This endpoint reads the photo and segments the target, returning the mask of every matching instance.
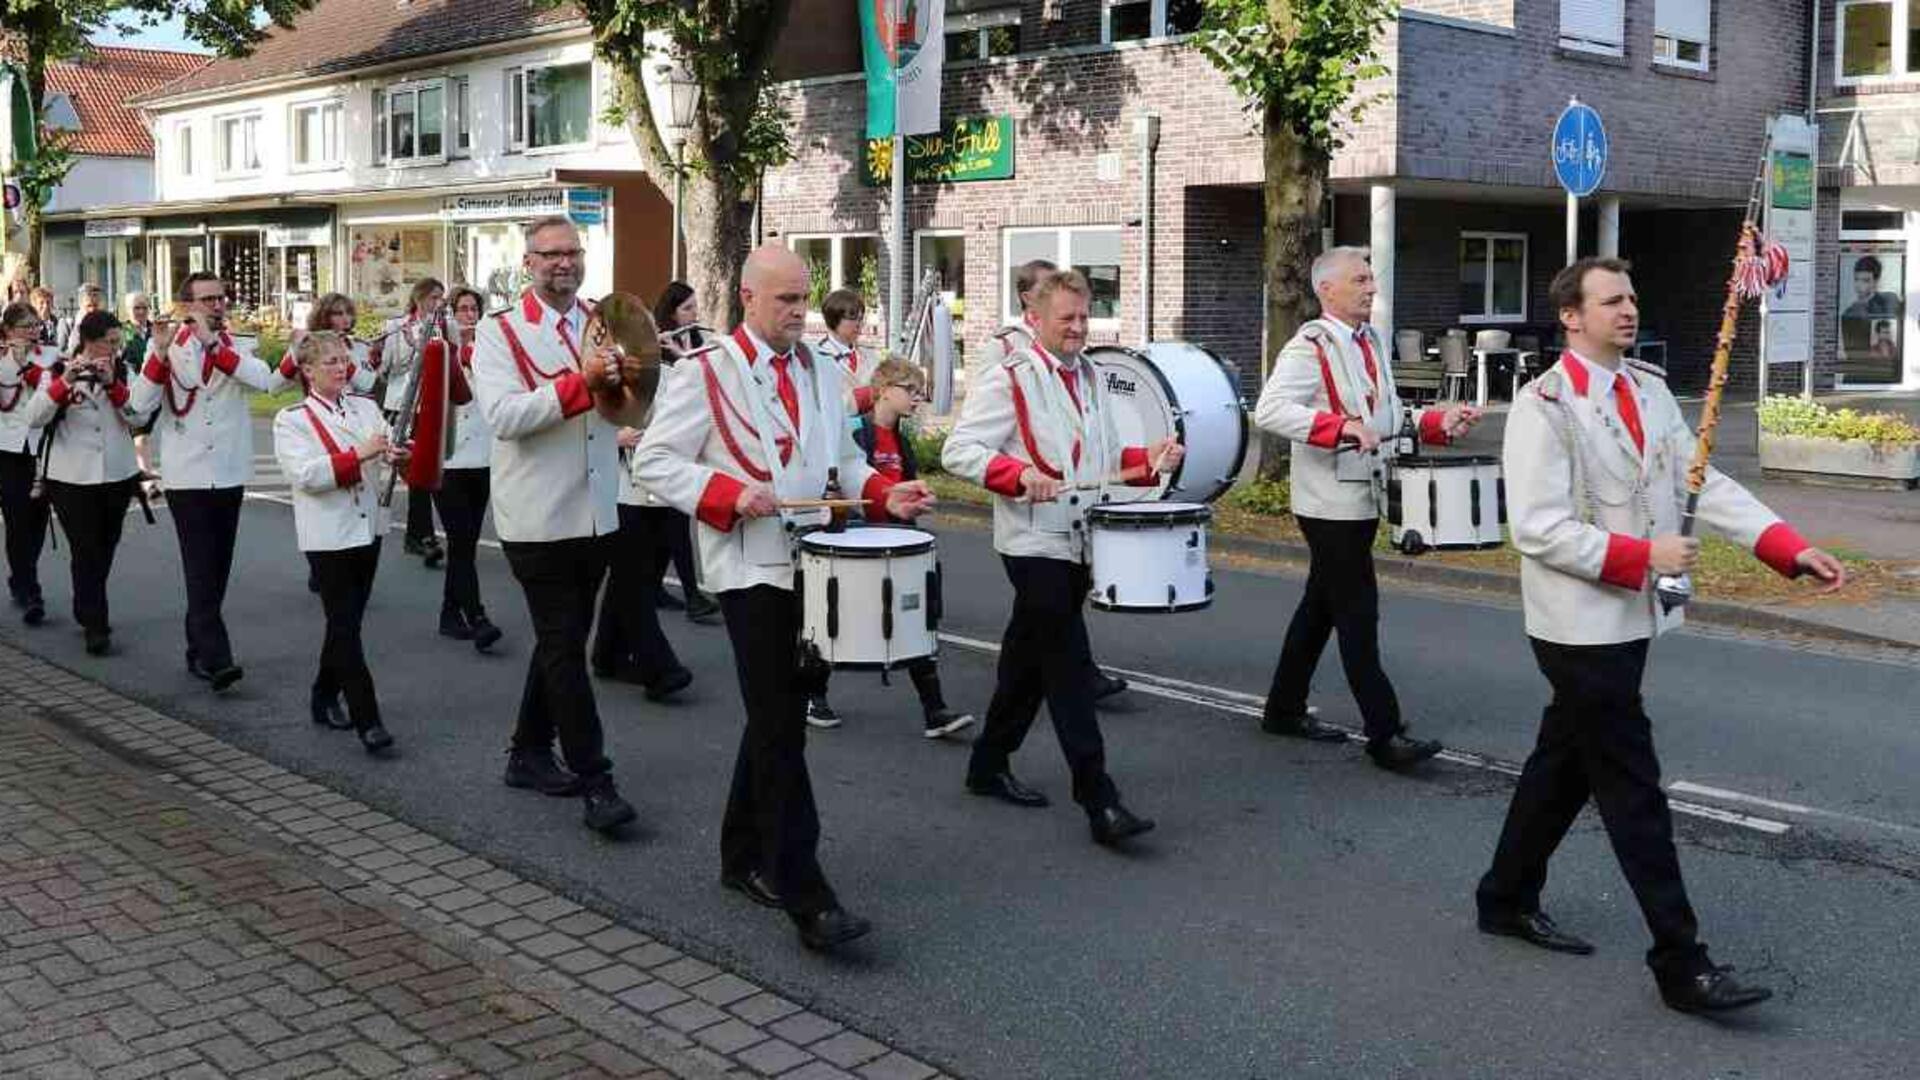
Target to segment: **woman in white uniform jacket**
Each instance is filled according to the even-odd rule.
[[[418,367],[420,354],[425,343],[427,321],[436,318],[445,296],[445,287],[435,278],[424,278],[413,286],[407,313],[389,322],[387,330],[398,332],[387,337],[382,366],[387,379],[383,402],[386,416],[390,423],[397,422]],[[429,569],[440,565],[446,555],[433,529],[433,499],[429,491],[409,489],[403,549],[406,553],[420,555]]]
[[[447,559],[439,633],[456,640],[469,641],[482,653],[500,640],[502,632],[488,617],[481,598],[476,561],[478,543],[490,497],[492,431],[476,398],[452,406],[453,447],[443,463],[442,482],[432,499],[447,533]],[[484,312],[484,300],[478,292],[461,286],[454,290],[450,306],[456,326],[458,374],[471,386],[475,330]]]
[[[34,450],[37,441],[26,421],[27,408],[46,372],[58,359],[54,348],[38,343],[40,320],[28,303],[8,303],[0,317],[0,413],[0,516],[5,518],[9,592],[15,604],[24,609],[24,620],[31,626],[44,621],[45,610],[37,569],[47,529],[47,504],[30,496],[37,467]]]
[[[314,332],[302,338],[296,356],[310,389],[305,401],[282,410],[273,423],[275,455],[281,471],[291,480],[297,539],[319,584],[327,627],[309,703],[314,723],[333,728],[353,727],[369,754],[389,749],[393,741],[382,725],[374,686],[361,643],[361,624],[376,573],[386,518],[378,497],[385,474],[380,464],[401,464],[407,455],[390,447],[388,424],[370,399],[344,394],[352,361],[343,337],[331,332]],[[339,700],[344,693],[351,724],[341,717]]]
[[[111,636],[106,587],[138,471],[131,432],[141,415],[128,407],[130,391],[120,377],[118,360],[122,346],[119,320],[109,312],[95,310],[80,320],[76,334],[82,351],[40,383],[39,391],[28,406],[26,421],[36,432],[47,432],[46,492],[69,540],[74,616],[84,631],[87,652],[96,656],[108,652]]]

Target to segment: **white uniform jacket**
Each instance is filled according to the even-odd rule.
[[[313,396],[279,411],[274,422],[274,451],[280,469],[291,485],[298,546],[303,551],[335,551],[368,545],[385,535],[385,512],[378,502],[385,485],[387,467],[378,460],[360,461],[359,448],[374,437],[390,433],[382,411],[370,398],[344,394],[333,405]]]
[[[1353,328],[1329,317],[1308,321],[1280,351],[1254,412],[1256,426],[1292,442],[1289,467],[1292,508],[1299,517],[1353,521],[1377,518],[1382,510],[1375,475],[1381,469],[1381,454],[1351,449],[1337,453],[1342,426],[1350,419],[1361,420],[1382,438],[1384,452],[1402,427],[1402,407],[1393,382],[1390,358],[1372,327]],[[1442,409],[1419,409],[1415,419],[1421,442],[1445,445]]]
[[[1567,353],[1555,367],[1524,388],[1506,422],[1503,463],[1512,541],[1523,556],[1521,578],[1527,633],[1534,638],[1567,645],[1609,644],[1648,638],[1680,624],[1683,608],[1668,616],[1659,612],[1649,565],[1651,538],[1678,532],[1686,498],[1686,474],[1697,441],[1658,370],[1627,362],[1616,375]],[[1696,511],[1700,525],[1745,547],[1781,574],[1797,575],[1796,558],[1808,544],[1738,483],[1711,468]],[[1616,401],[1612,379],[1629,380],[1642,427],[1644,449],[1637,445]]]
[[[945,444],[941,462],[948,471],[982,485],[994,494],[994,544],[1003,555],[1045,557],[1085,563],[1089,558],[1085,514],[1120,470],[1138,470],[1147,465],[1147,447],[1121,447],[1110,416],[1102,383],[1084,354],[1060,360],[1035,343],[1022,348],[1004,363],[990,365],[970,384],[961,413]],[[1029,465],[1074,487],[1047,504],[1023,500],[1021,475]],[[1153,483],[1150,473],[1135,483]]]
[[[996,363],[1004,362],[1032,345],[1034,338],[1031,324],[1023,319],[1005,324],[990,337],[986,354],[989,362]]]
[[[482,321],[477,329],[473,363],[475,394],[494,440],[491,452],[491,500],[497,533],[506,542],[541,542],[609,535],[617,531],[618,457],[616,430],[593,407],[593,397],[580,371],[579,343],[587,312],[581,303],[565,316],[550,310],[530,289],[507,311]],[[568,318],[571,344],[561,336],[557,320]]]
[[[443,463],[444,469],[489,469],[493,439],[492,432],[486,421],[485,414],[476,395],[465,403],[457,403],[452,405],[453,446]],[[461,345],[459,351],[459,360],[468,385],[474,382],[473,364],[475,345]]]
[[[0,349],[0,452],[17,453],[33,453],[37,451],[37,439],[27,419],[30,404],[41,381],[47,377],[45,373],[58,359],[57,353],[52,346],[30,345],[23,365],[19,363],[10,350]]]
[[[366,342],[355,339],[347,341],[351,362],[347,391],[361,395],[370,395],[379,377],[370,362],[370,349]],[[276,379],[268,392],[277,393],[290,386],[303,385],[296,357],[296,345],[311,331],[296,328],[289,336],[287,348],[275,370]]]
[[[832,467],[845,497],[883,503],[889,483],[870,468],[842,411],[842,388],[838,366],[797,347],[788,367],[798,406],[799,422],[796,426],[780,399],[772,349],[743,326],[720,340],[721,349],[678,362],[665,371],[649,424],[631,462],[635,480],[663,502],[695,517],[703,588],[714,593],[765,585],[791,590],[794,569],[790,526],[826,522],[823,512],[801,512],[767,518],[741,519],[734,512],[739,495],[750,480],[770,484],[782,500],[821,498]]]
[[[162,434],[160,468],[167,488],[179,490],[242,487],[251,479],[253,450],[251,423],[247,402],[249,391],[267,391],[273,388],[276,376],[265,363],[244,349],[235,348],[232,337],[224,332],[213,348],[203,348],[188,326],[178,329],[164,356],[152,353],[132,388],[132,404],[142,415],[157,409],[156,430]]]
[[[857,346],[848,346],[829,332],[813,348],[814,357],[831,360],[840,370],[844,397],[849,415],[861,415],[871,411],[874,393],[871,380],[878,363]]]
[[[37,391],[26,407],[26,423],[38,433],[53,423],[63,404],[67,408],[52,436],[46,464],[46,479],[65,483],[97,485],[124,480],[139,472],[130,429],[139,425],[144,415],[131,406],[129,388],[121,382],[109,386],[71,386],[59,375],[41,377]]]

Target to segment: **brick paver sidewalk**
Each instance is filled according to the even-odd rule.
[[[698,1078],[779,1076],[788,1080],[929,1080],[937,1070],[356,802],[24,653],[0,645],[0,1077],[49,1078],[544,1077]]]

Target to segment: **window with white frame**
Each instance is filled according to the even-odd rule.
[[[1624,0],[1560,0],[1561,17],[1559,43],[1565,48],[1618,56],[1624,55]]]
[[[592,65],[587,60],[578,63],[514,68],[507,73],[509,148],[517,151],[586,145],[592,141],[593,108]]]
[[[950,13],[945,20],[945,61],[950,62],[985,59],[1014,55],[1020,51],[1020,11],[1017,6],[964,13]]]
[[[1013,279],[1019,266],[1036,258],[1080,272],[1087,279],[1091,289],[1091,318],[1095,321],[1118,319],[1122,280],[1123,230],[1118,226],[1082,226],[1076,227],[1008,228],[1002,231],[1002,313],[1005,321],[1016,321],[1020,316],[1019,295]]]
[[[230,176],[251,174],[259,171],[261,164],[258,152],[259,113],[251,113],[216,118],[215,125],[217,166],[220,174]]]
[[[464,158],[471,155],[471,113],[470,78],[463,75],[451,80],[450,93],[452,101],[454,134],[449,151],[449,157]]]
[[[1105,0],[1102,10],[1102,33],[1104,42],[1116,42],[1188,34],[1198,29],[1203,9],[1202,0]]]
[[[385,156],[388,163],[399,166],[442,163],[447,159],[447,79],[436,79],[386,87],[383,106]]]
[[[810,308],[816,311],[827,292],[844,288],[860,292],[871,308],[877,304],[880,266],[880,245],[878,234],[795,234],[787,237],[787,245],[809,266]]]
[[[960,230],[926,230],[915,234],[916,256],[913,280],[916,284],[925,278],[927,271],[934,271],[936,287],[958,320],[964,316],[965,291],[965,233]]]
[[[1654,44],[1653,58],[1656,63],[1695,70],[1706,71],[1709,66],[1712,0],[1657,0],[1655,11]]]
[[[1527,310],[1528,239],[1525,234],[1482,232],[1461,232],[1459,240],[1460,317],[1463,322],[1525,322]]]
[[[1840,0],[1836,8],[1835,83],[1843,85],[1920,75],[1920,0]]]
[[[293,169],[297,170],[336,167],[341,161],[340,135],[342,106],[338,99],[299,103],[290,108],[291,160]]]
[[[174,126],[174,142],[177,173],[183,177],[191,177],[195,171],[193,128],[190,121],[179,121]]]

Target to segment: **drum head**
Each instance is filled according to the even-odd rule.
[[[872,558],[916,554],[933,549],[936,539],[933,534],[921,530],[895,526],[868,526],[849,529],[838,533],[820,531],[808,532],[800,538],[800,545],[803,549],[839,557]]]
[[[1086,349],[1086,355],[1101,376],[1101,385],[1116,434],[1122,446],[1150,446],[1169,436],[1182,434],[1173,393],[1163,376],[1147,356],[1135,350],[1115,345],[1103,345]],[[1165,491],[1168,481],[1162,476],[1154,486],[1135,489],[1145,498],[1157,498]]]

